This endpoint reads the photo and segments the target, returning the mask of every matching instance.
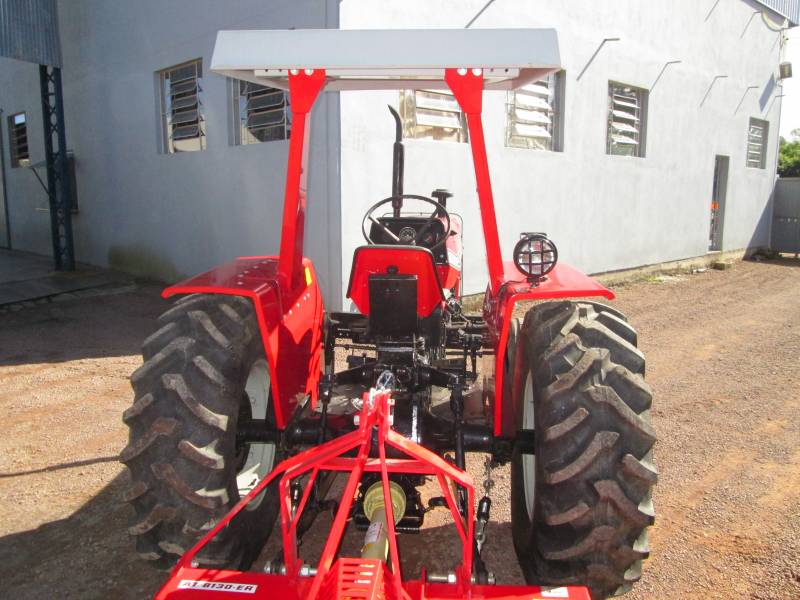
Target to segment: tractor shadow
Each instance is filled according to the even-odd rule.
[[[426,526],[417,534],[398,534],[398,544],[404,580],[420,579],[423,567],[428,573],[445,574],[455,569],[461,562],[462,545],[453,521],[442,525]],[[498,584],[523,585],[524,581],[513,550],[511,523],[489,523],[487,530],[487,541],[481,554],[488,569],[495,573]],[[310,530],[303,537],[298,553],[305,563],[316,565],[319,561],[333,520],[330,513],[321,513]],[[339,557],[358,557],[366,532],[358,530],[350,524],[345,530],[339,550]],[[262,568],[266,561],[277,556],[281,547],[279,526],[275,526],[259,559],[254,566],[254,570]]]
[[[77,598],[86,599],[115,598],[119,600],[151,598],[166,579],[166,574],[155,570],[136,557],[131,540],[126,531],[129,517],[129,507],[118,499],[122,491],[128,484],[128,473],[120,473],[98,494],[69,517],[46,523],[32,530],[15,533],[0,537],[0,579],[3,583],[2,596],[19,600],[47,598]],[[9,498],[4,498],[5,514],[2,519],[10,522],[14,509]],[[42,496],[40,500],[44,511],[55,499]]]
[[[167,578],[167,574],[155,570],[138,558],[126,530],[130,516],[129,506],[118,499],[129,483],[128,473],[120,473],[92,499],[67,518],[48,522],[32,530],[0,536],[0,579],[3,583],[3,596],[20,600],[47,598],[64,598],[129,600],[153,597]],[[425,528],[418,534],[400,535],[398,539],[404,579],[419,579],[423,566],[429,572],[447,573],[461,562],[461,545],[454,525],[450,523]],[[512,548],[510,523],[491,523],[488,528],[488,539],[483,555],[488,568],[495,573],[498,583],[520,585],[523,581]],[[332,521],[329,512],[319,516],[300,547],[300,555],[307,562],[316,565]],[[365,532],[347,527],[340,551],[341,556],[358,556]],[[277,525],[261,557],[270,556],[269,548],[280,529]],[[40,502],[49,504],[54,499],[42,497]]]
[[[19,471],[7,472],[0,471],[0,479],[4,479],[36,474],[49,473],[62,470],[89,466],[101,463],[114,462],[119,462],[119,457],[114,455],[62,463],[54,465],[50,465],[42,468]]]
[[[429,572],[445,573],[452,570],[461,563],[462,546],[453,524],[424,528],[419,534],[400,536],[399,540],[400,552],[403,562],[403,574],[406,579],[420,577],[422,568]],[[513,550],[511,523],[506,522],[498,523],[489,522],[486,530],[487,540],[482,551],[482,558],[488,570],[494,573],[499,584],[512,585],[523,585],[524,581]]]
[[[0,367],[68,362],[83,359],[131,356],[140,356],[142,341],[157,328],[156,318],[169,307],[171,303],[159,297],[161,288],[151,284],[144,284],[130,291],[78,298],[26,307],[16,312],[0,312]]]

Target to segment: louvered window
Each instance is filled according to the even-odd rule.
[[[444,90],[406,90],[401,93],[401,115],[403,123],[404,137],[422,139],[430,139],[463,142],[467,141],[467,131],[465,117],[452,93]]]
[[[645,142],[647,91],[642,89],[611,82],[609,88],[608,117],[607,154],[645,157]]]
[[[30,158],[28,144],[27,130],[26,113],[22,112],[8,116],[8,122],[11,162],[11,167],[27,167],[30,163]]]
[[[560,89],[563,79],[561,71],[535,83],[524,86],[508,93],[506,135],[506,145],[511,147],[561,151],[561,140]]]
[[[233,85],[235,93],[234,106],[237,115],[238,127],[238,136],[234,142],[238,144],[248,144],[278,140],[285,140],[289,138],[291,127],[291,113],[288,100],[287,93],[281,90],[243,81],[234,80]]]
[[[747,156],[746,163],[747,167],[764,169],[766,166],[766,152],[768,135],[769,123],[761,119],[751,118],[749,122],[748,140],[747,147]]]
[[[162,151],[168,153],[203,150],[206,146],[203,107],[201,99],[202,89],[202,61],[198,60],[160,72],[163,144]]]

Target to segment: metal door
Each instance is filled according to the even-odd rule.
[[[0,108],[0,248],[11,249],[10,231],[6,187],[6,167],[4,149],[6,137],[4,131],[4,111]]]
[[[773,208],[773,219],[771,237],[771,249],[777,252],[800,254],[800,178],[780,178],[776,181]]]
[[[722,251],[723,232],[727,187],[729,157],[720,155],[715,156],[715,164],[711,203],[710,225],[709,236],[709,252]]]

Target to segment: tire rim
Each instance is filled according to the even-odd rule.
[[[247,443],[247,456],[243,466],[236,476],[236,484],[241,499],[251,492],[260,481],[273,469],[276,450],[275,443]],[[245,392],[250,404],[251,418],[255,420],[267,419],[270,397],[271,380],[268,363],[261,359],[253,363],[245,384]],[[261,493],[245,508],[250,511],[258,508],[265,494]]]
[[[523,485],[525,498],[525,503],[529,519],[532,523],[535,503],[536,469],[536,459],[534,454],[522,454]],[[523,428],[527,430],[531,430],[535,429],[534,415],[534,399],[532,377],[531,373],[529,372],[526,379],[523,398]]]

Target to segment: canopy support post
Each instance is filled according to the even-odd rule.
[[[293,69],[289,75],[290,101],[292,113],[292,119],[283,213],[279,263],[278,270],[282,284],[288,292],[305,283],[305,279],[301,277],[304,239],[304,230],[307,193],[307,170],[310,128],[309,117],[311,109],[325,82],[325,71],[320,69],[315,70],[307,69],[303,70]]]
[[[475,172],[490,279],[489,285],[493,296],[496,296],[505,279],[490,176],[481,116],[482,110],[483,70],[478,68],[465,69],[467,68],[455,69],[450,68],[445,70],[445,80],[466,116]]]

